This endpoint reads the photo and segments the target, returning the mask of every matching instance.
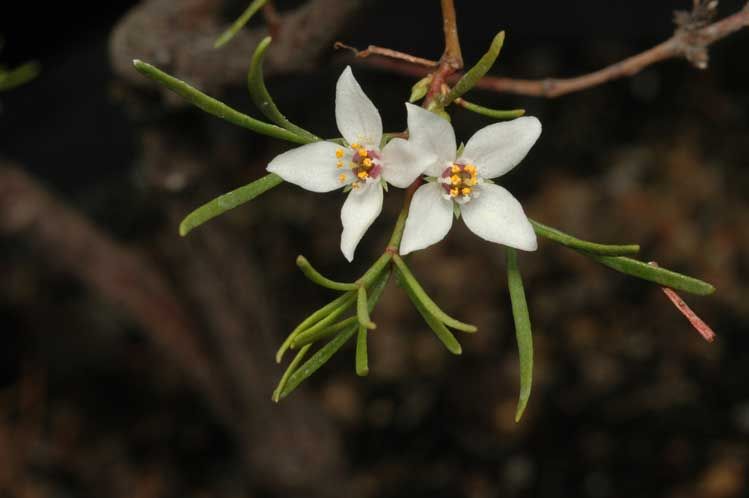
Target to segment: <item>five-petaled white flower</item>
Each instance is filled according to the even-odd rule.
[[[352,261],[356,247],[368,229],[380,213],[382,208],[384,181],[402,189],[414,182],[435,159],[434,155],[415,146],[413,142],[398,138],[391,139],[381,151],[382,121],[377,109],[363,91],[348,66],[339,78],[336,88],[335,112],[338,129],[349,146],[342,146],[332,142],[322,141],[309,144],[290,150],[276,157],[269,163],[267,170],[278,175],[286,181],[313,192],[327,192],[350,186],[350,191],[341,211],[343,230],[341,238],[341,250],[348,261]]]
[[[523,159],[541,134],[541,123],[534,117],[521,117],[512,121],[492,124],[476,132],[466,144],[461,156],[457,157],[455,134],[451,124],[433,113],[407,103],[409,140],[424,150],[435,152],[437,159],[426,168],[425,174],[436,178],[418,188],[413,196],[399,252],[404,255],[416,250],[423,249],[443,239],[451,228],[454,209],[458,208],[467,227],[478,236],[486,240],[522,250],[533,251],[537,249],[536,235],[519,202],[505,189],[487,180],[506,174]]]

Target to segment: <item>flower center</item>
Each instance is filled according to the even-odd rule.
[[[378,151],[367,148],[357,143],[351,144],[351,155],[348,167],[348,171],[342,171],[339,175],[339,182],[343,184],[350,183],[352,188],[355,189],[361,188],[366,181],[378,181],[382,170],[381,157]],[[348,154],[345,149],[341,148],[336,150],[336,167],[339,169],[344,169]]]
[[[483,181],[479,178],[476,166],[468,162],[455,162],[449,164],[438,179],[444,191],[443,196],[447,199],[463,204],[481,195],[477,188]]]

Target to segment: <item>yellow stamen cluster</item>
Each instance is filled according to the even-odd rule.
[[[478,184],[478,179],[477,170],[475,166],[471,164],[464,165],[454,164],[450,166],[450,172],[449,181],[445,181],[449,186],[448,192],[450,197],[454,198],[460,195],[465,196],[470,196],[473,191],[473,187]]]
[[[366,148],[358,143],[353,143],[349,146],[354,150],[354,156],[350,161],[348,166],[354,175],[354,182],[351,184],[352,188],[359,188],[361,181],[367,180],[370,176],[370,170],[376,166],[374,158]],[[345,148],[338,148],[335,153],[336,159],[336,167],[340,169],[344,167]],[[345,183],[349,179],[345,173],[341,173],[338,177],[339,183]]]

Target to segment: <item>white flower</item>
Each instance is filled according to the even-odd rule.
[[[476,132],[466,144],[461,156],[457,157],[455,134],[450,123],[435,114],[407,103],[409,140],[425,150],[434,152],[438,159],[427,167],[425,174],[436,178],[418,189],[413,196],[400,248],[401,255],[425,248],[443,239],[450,230],[455,209],[459,209],[462,218],[469,229],[483,239],[526,251],[537,250],[536,235],[520,204],[508,191],[488,180],[506,174],[523,159],[541,134],[541,123],[534,117],[522,117],[512,121],[493,124]]]
[[[345,146],[325,141],[308,144],[288,151],[276,157],[269,163],[267,170],[280,176],[284,180],[314,192],[327,192],[350,186],[350,191],[341,211],[343,230],[341,238],[341,250],[347,259],[352,262],[357,245],[381,211],[383,200],[383,186],[385,182],[404,189],[418,178],[435,159],[432,154],[423,152],[411,142],[398,138],[393,139],[380,151],[382,136],[382,121],[377,109],[363,91],[353,75],[350,67],[346,67],[339,79],[336,88],[335,112],[338,130],[349,145]]]

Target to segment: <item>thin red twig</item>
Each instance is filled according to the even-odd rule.
[[[359,50],[354,47],[345,44],[337,40],[334,45],[334,49],[345,49],[354,53],[357,58],[365,58],[371,55],[377,55],[394,59],[402,60],[413,64],[431,68],[437,67],[439,63],[431,60],[411,55],[406,53],[383,47],[373,45],[369,45],[367,49],[363,50]]]
[[[666,287],[660,287],[664,293],[674,305],[687,319],[693,327],[706,341],[711,342],[715,341],[716,335],[712,328],[703,321],[685,302],[673,289]],[[659,266],[656,262],[652,261],[648,263],[653,266]]]

